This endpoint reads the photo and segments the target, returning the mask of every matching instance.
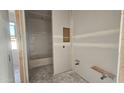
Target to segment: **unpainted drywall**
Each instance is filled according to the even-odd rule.
[[[53,34],[52,32],[53,36],[53,56],[54,54],[53,59],[54,71],[54,75],[55,74],[61,73],[65,71],[67,71],[71,69],[71,43],[69,42],[63,42],[63,27],[70,28],[70,11],[62,10],[53,10],[52,13],[52,30]],[[65,48],[62,47],[65,46]]]
[[[116,82],[116,78],[113,80],[109,78],[104,78],[106,79],[102,80],[100,78],[102,75],[98,72],[94,71],[96,70],[91,69],[92,66],[97,66],[107,71],[116,75],[117,75],[118,54],[119,37],[120,25],[120,18],[121,11],[72,11],[73,35],[72,49],[73,53],[73,69],[79,74],[83,77],[90,82]],[[75,61],[77,58],[80,62],[80,64],[79,66],[75,66]]]

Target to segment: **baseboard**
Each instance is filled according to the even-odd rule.
[[[83,77],[81,76],[83,75],[81,75],[74,70],[73,71],[79,75],[85,82],[86,80],[86,83],[91,83]]]

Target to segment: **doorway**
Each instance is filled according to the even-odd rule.
[[[20,79],[20,67],[19,63],[20,65],[19,60],[19,53],[17,45],[17,39],[16,24],[15,11],[13,10],[9,10],[9,25],[10,31],[9,29],[10,33],[10,40],[11,44],[12,58],[13,64],[14,78],[14,82],[16,83],[20,83],[21,82]]]
[[[53,59],[52,50],[52,28],[51,15],[51,11],[47,10],[39,10],[41,11],[33,10],[28,10],[26,11],[25,12],[26,28],[27,50],[28,63],[29,73],[29,82],[49,82],[50,79],[53,75],[53,64],[52,57]]]

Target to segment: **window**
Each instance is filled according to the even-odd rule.
[[[11,40],[12,50],[17,49],[16,37],[15,28],[15,23],[11,22],[10,23],[10,34]]]

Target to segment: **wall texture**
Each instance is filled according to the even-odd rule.
[[[26,22],[27,32],[28,30],[27,34],[28,40],[27,39],[28,43],[28,53],[30,58],[32,59],[39,58],[52,57],[52,32],[51,17],[51,11],[45,11],[41,10],[43,11],[26,11]]]
[[[73,44],[72,42],[73,50],[73,66],[74,70],[90,82],[115,82],[115,79],[114,81],[109,78],[102,80],[100,78],[102,75],[99,73],[91,69],[92,66],[98,66],[103,69],[112,73],[116,75],[117,74],[118,50],[119,37],[120,21],[120,16],[121,12],[119,11],[72,11],[72,20],[73,29],[72,27],[73,33]],[[80,60],[80,64],[79,66],[75,66],[75,61],[76,59]]]
[[[61,10],[59,11],[52,11],[52,24],[53,40],[53,56],[54,54],[53,58],[54,64],[53,62],[54,66],[54,74],[63,73],[61,72],[67,71],[71,69],[71,44],[70,42],[68,43],[63,42],[63,27],[65,27],[69,28],[70,26],[70,11],[67,11]],[[63,49],[63,44],[66,47],[64,48]]]
[[[13,67],[12,60],[9,61],[8,55],[10,55],[11,58],[10,42],[8,41],[10,41],[9,38],[10,38],[9,33],[9,20],[8,11],[2,11],[4,10],[0,11],[0,82],[6,83],[9,82],[14,82],[14,80]]]

